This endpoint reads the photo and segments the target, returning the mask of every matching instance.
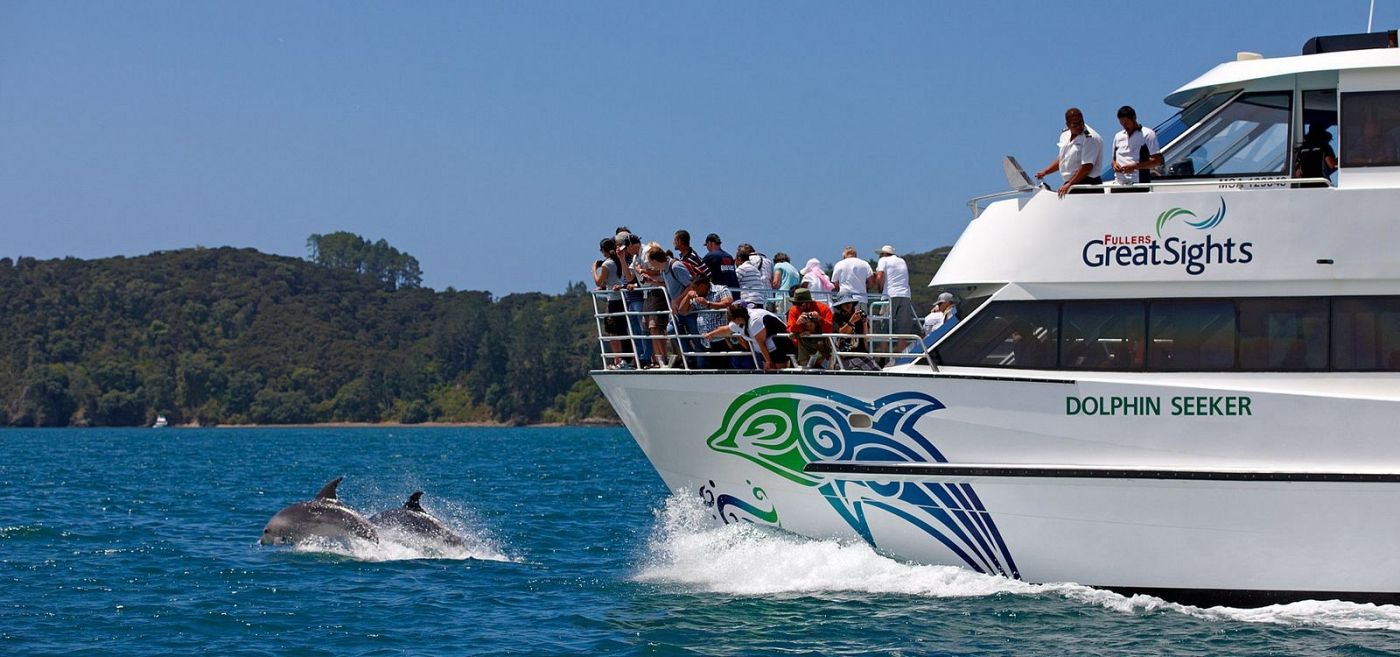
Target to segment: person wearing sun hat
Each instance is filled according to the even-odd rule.
[[[794,288],[790,296],[791,306],[788,310],[786,328],[796,342],[798,365],[804,367],[820,365],[824,366],[831,353],[830,341],[826,338],[811,336],[831,333],[833,328],[833,316],[831,308],[826,304],[814,300],[812,293],[807,288],[798,286]]]
[[[912,301],[912,294],[907,263],[897,255],[893,246],[886,244],[878,250],[879,258],[874,276],[875,289],[883,291],[890,298],[891,320],[891,333],[910,335],[918,333],[918,320]],[[902,351],[908,341],[902,339],[897,342],[895,351]]]
[[[868,331],[868,318],[861,308],[854,293],[848,291],[837,293],[833,300],[833,320],[834,332],[848,336],[836,340],[837,350],[846,354],[838,357],[836,361],[841,370],[878,370],[879,366],[872,357],[861,355],[849,355],[853,353],[869,353],[869,344],[863,337]]]

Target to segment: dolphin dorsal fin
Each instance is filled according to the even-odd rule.
[[[408,499],[403,506],[405,509],[422,512],[423,510],[419,502],[419,500],[423,494],[423,491],[416,491],[410,495]]]
[[[343,476],[334,479],[327,483],[316,496],[315,499],[322,500],[333,500],[338,501],[337,493],[337,489],[343,478]]]

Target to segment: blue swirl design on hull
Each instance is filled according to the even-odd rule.
[[[901,519],[940,543],[972,570],[1019,579],[1019,571],[993,519],[971,485],[841,478],[804,471],[806,465],[813,462],[948,462],[934,445],[914,428],[920,417],[945,406],[930,395],[914,392],[895,393],[870,402],[825,389],[798,385],[776,385],[757,388],[741,395],[728,407],[720,427],[707,440],[710,449],[739,456],[800,485],[816,488],[850,527],[872,546],[878,546],[868,518],[873,510]],[[853,428],[848,420],[853,413],[871,417],[871,427]]]
[[[781,528],[781,523],[775,508],[763,509],[757,504],[766,500],[766,492],[760,487],[752,487],[751,494],[756,501],[750,502],[735,495],[716,492],[717,488],[714,481],[709,481],[707,485],[700,487],[699,492],[705,506],[712,511],[712,517],[720,520],[725,524],[743,522],[750,523],[761,522]],[[752,486],[752,482],[746,481],[745,483]]]

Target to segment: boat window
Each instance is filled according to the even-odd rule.
[[[1326,299],[1248,299],[1239,301],[1240,365],[1243,370],[1275,371],[1325,370],[1328,363],[1328,308]]]
[[[1333,305],[1333,369],[1348,371],[1400,371],[1400,297],[1336,299]]]
[[[1338,118],[1337,93],[1335,89],[1321,90],[1305,90],[1302,94],[1302,111],[1303,133],[1295,150],[1294,167],[1294,177],[1329,178],[1335,173],[1335,167],[1328,164],[1327,156],[1330,149],[1334,165],[1336,158],[1335,148],[1338,142],[1337,122]]]
[[[1400,141],[1400,91],[1343,93],[1341,108],[1343,133],[1341,143],[1341,166],[1348,167],[1389,166],[1400,165],[1400,149],[1396,148]]]
[[[1201,301],[1159,301],[1151,303],[1150,316],[1149,369],[1161,371],[1208,371],[1233,369],[1235,365],[1236,315],[1234,302],[1205,300]]]
[[[1158,137],[1158,143],[1164,148],[1180,136],[1187,130],[1198,123],[1228,100],[1237,94],[1238,90],[1218,93],[1205,97],[1179,111],[1154,129]]]
[[[1290,147],[1289,132],[1292,93],[1288,92],[1260,92],[1241,95],[1208,120],[1193,134],[1165,153],[1166,177],[1209,177],[1213,176],[1285,174]]]
[[[1061,362],[1064,367],[1078,369],[1123,370],[1142,369],[1145,349],[1145,304],[1126,300],[1122,302],[1066,302],[1062,309]]]
[[[1262,372],[1317,371],[1400,371],[1400,297],[1288,298],[1129,300],[993,302],[958,326],[933,352],[938,363],[951,366],[1120,371],[1251,371]]]
[[[940,344],[935,353],[937,360],[944,365],[987,367],[1054,368],[1056,361],[1056,337],[1058,333],[1058,304],[1051,302],[994,302],[971,317]]]

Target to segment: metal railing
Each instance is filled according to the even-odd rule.
[[[1108,182],[1092,185],[1073,185],[1071,191],[1079,190],[1106,194],[1143,189],[1205,187],[1234,190],[1263,189],[1277,189],[1292,188],[1300,185],[1322,183],[1328,187],[1332,186],[1329,178],[1260,177],[1223,177],[1221,178],[1197,178],[1181,180],[1171,180],[1124,185]]]
[[[640,341],[652,341],[653,350],[659,344],[675,354],[675,358],[661,356],[665,367],[697,371],[697,363],[739,359],[745,359],[753,369],[763,370],[760,353],[746,336],[730,336],[710,340],[732,345],[747,345],[747,348],[723,350],[700,349],[702,335],[682,333],[682,324],[672,312],[672,299],[664,286],[650,286],[629,290],[596,290],[592,292],[595,322],[601,359],[605,369],[646,369],[650,364],[642,362]],[[794,335],[782,333],[770,337],[792,339],[796,348],[798,340],[826,341],[826,349],[815,348],[820,358],[807,363],[789,362],[790,369],[874,370],[889,365],[922,363],[936,370],[930,357],[922,348],[906,354],[902,349],[905,344],[922,346],[922,335],[873,331],[862,334],[832,333]],[[881,324],[887,327],[891,321],[889,314],[889,296],[872,292],[867,297],[870,308],[866,318],[871,327]],[[629,310],[625,294],[660,294],[666,302],[666,310]],[[645,329],[646,317],[667,317],[667,329],[660,335],[637,330],[638,323]],[[620,334],[610,334],[606,329],[606,319],[620,317],[625,330]],[[697,309],[689,314],[726,314],[728,309]],[[608,310],[608,300],[622,300],[623,311]],[[842,345],[863,344],[866,349],[842,349]],[[820,295],[830,298],[831,292],[813,292],[814,299]],[[749,290],[762,292],[771,297],[775,290]],[[783,300],[774,302],[788,305],[784,294]],[[732,369],[711,367],[706,370]]]
[[[1198,187],[1212,187],[1217,189],[1236,190],[1296,188],[1306,186],[1316,187],[1320,184],[1329,188],[1334,188],[1329,178],[1293,178],[1289,177],[1267,178],[1229,178],[1206,178],[1140,183],[1121,185],[1111,182],[1093,185],[1080,184],[1070,187],[1074,191],[1108,194],[1143,190]],[[974,220],[987,208],[987,202],[1044,191],[1053,191],[1045,187],[1037,186],[1029,188],[1011,190],[973,197],[967,203]]]

